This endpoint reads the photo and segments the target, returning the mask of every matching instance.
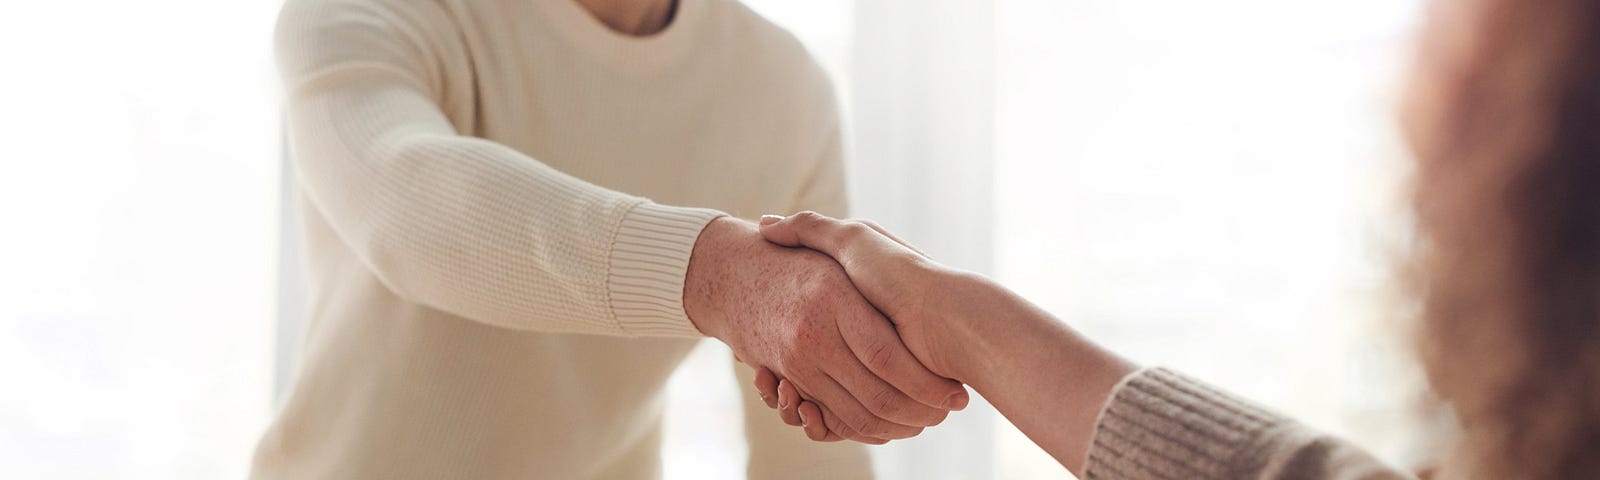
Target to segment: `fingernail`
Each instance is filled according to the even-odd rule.
[[[777,222],[782,221],[784,217],[776,215],[763,215],[760,219],[759,224],[763,226],[770,225]]]
[[[960,410],[965,408],[969,402],[969,396],[964,389],[947,398],[944,407],[949,410]]]
[[[786,409],[787,405],[786,396],[780,391],[778,395],[778,404],[780,409]]]
[[[809,427],[809,422],[805,413],[800,412],[799,417],[803,427]]]

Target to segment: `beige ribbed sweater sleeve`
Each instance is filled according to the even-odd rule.
[[[289,3],[277,24],[276,50],[288,100],[288,134],[301,188],[346,245],[397,295],[416,303],[489,324],[523,330],[614,335],[699,336],[681,306],[682,283],[693,244],[704,225],[721,213],[710,210],[664,206],[576,179],[506,146],[458,133],[438,106],[444,88],[471,88],[464,85],[445,85],[438,67],[451,51],[430,42],[430,12],[419,11],[431,2],[383,3],[333,1]]]
[[[1261,407],[1171,371],[1157,368],[1144,370],[1127,378],[1118,386],[1099,417],[1085,470],[1086,480],[1135,479],[1194,479],[1198,480],[1273,479],[1408,479],[1412,476],[1388,466],[1354,445],[1321,433]]]

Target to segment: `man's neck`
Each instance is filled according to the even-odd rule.
[[[620,33],[633,36],[650,36],[663,30],[671,23],[678,0],[575,0],[595,17],[611,29]]]

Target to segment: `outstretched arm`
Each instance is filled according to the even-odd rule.
[[[839,260],[863,294],[889,316],[912,351],[934,371],[971,385],[1024,433],[1080,478],[1192,478],[1211,479],[1364,478],[1379,479],[1408,478],[1352,445],[1321,434],[1263,408],[1165,369],[1140,370],[1134,364],[1099,346],[1038,307],[987,278],[937,264],[869,222],[841,221],[809,213],[783,218],[763,218],[763,235],[776,244],[817,249]],[[808,397],[797,408],[813,438],[827,433],[814,426],[820,412]]]
[[[837,259],[864,295],[889,317],[912,352],[937,373],[971,385],[1030,438],[1075,472],[1083,463],[1098,412],[1115,385],[1137,368],[1131,363],[1099,347],[1037,307],[985,277],[940,265],[882,232],[871,223],[836,220],[814,214],[804,213],[784,219],[763,219],[763,236],[777,244],[814,248]],[[819,412],[799,410],[803,418]]]
[[[287,99],[287,133],[300,187],[312,205],[353,254],[395,294],[411,302],[502,328],[548,332],[636,336],[700,336],[683,312],[680,296],[690,251],[703,227],[721,212],[663,205],[585,182],[505,145],[458,132],[444,112],[445,72],[453,66],[454,37],[437,33],[452,28],[433,24],[449,17],[425,3],[406,10],[382,2],[328,1],[288,1],[280,17],[276,34],[276,53]]]
[[[446,58],[457,38],[435,23],[449,18],[423,1],[413,11],[378,2],[322,0],[288,2],[280,19],[276,37],[278,61],[288,99],[288,133],[302,187],[316,210],[354,255],[396,295],[413,303],[510,330],[632,336],[716,336],[752,364],[778,371],[811,396],[834,408],[830,425],[869,442],[905,437],[944,419],[946,399],[961,392],[959,384],[926,371],[905,349],[881,315],[862,299],[836,264],[823,255],[777,247],[760,238],[754,225],[711,210],[662,205],[572,177],[513,148],[459,132],[441,108]]]

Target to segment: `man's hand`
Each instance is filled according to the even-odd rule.
[[[918,360],[936,374],[967,383],[994,403],[995,407],[1059,462],[1081,475],[1099,415],[1118,384],[1140,367],[1088,339],[1042,309],[1008,289],[980,275],[940,265],[869,221],[839,220],[808,212],[786,217],[762,218],[761,234],[775,244],[812,249],[838,260],[863,296],[894,321],[901,338]],[[796,391],[790,380],[775,372],[758,372],[755,382],[758,392],[783,399],[782,418],[801,418],[811,439],[834,438],[826,401]]]
[[[921,252],[870,221],[832,219],[809,211],[787,217],[763,217],[760,232],[772,243],[793,247],[804,247],[829,255],[843,267],[861,293],[895,324],[902,341],[920,362],[938,375],[963,381],[974,363],[960,358],[973,345],[961,345],[959,339],[971,337],[951,330],[971,322],[958,322],[945,316],[981,307],[985,298],[967,298],[962,295],[985,290],[981,288],[986,281],[973,274],[949,268],[934,262]],[[795,391],[790,379],[778,372],[757,371],[756,388],[765,397],[778,397],[780,416],[791,425],[804,425],[808,436],[815,440],[831,440],[843,433],[823,427],[827,423],[826,401]],[[966,317],[977,317],[969,312]]]
[[[949,330],[972,326],[962,320],[979,317],[988,299],[972,294],[986,290],[987,280],[976,274],[948,267],[938,263],[870,220],[838,220],[812,212],[802,212],[788,217],[763,217],[760,231],[764,238],[778,245],[810,249],[827,255],[839,263],[862,295],[894,324],[903,342],[920,362],[938,375],[964,382],[962,364],[952,356],[971,348],[958,342],[967,335]]]
[[[685,280],[684,303],[688,316],[701,331],[728,344],[738,358],[754,367],[770,369],[793,385],[800,395],[818,402],[827,429],[849,439],[873,443],[913,436],[942,421],[949,410],[964,408],[969,398],[961,384],[930,372],[909,352],[892,324],[859,294],[841,267],[829,257],[810,250],[784,248],[765,241],[753,224],[724,217],[709,224],[696,241]]]

